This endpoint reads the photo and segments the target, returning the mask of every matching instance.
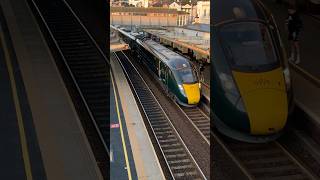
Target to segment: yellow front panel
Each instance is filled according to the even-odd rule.
[[[246,108],[250,122],[251,133],[258,135],[264,135],[274,133],[282,129],[286,123],[288,110],[286,90],[282,69],[280,68],[268,72],[260,73],[253,73],[233,72],[236,81],[244,104]]]
[[[197,83],[193,84],[183,84],[183,87],[185,91],[188,101],[188,104],[195,104],[199,103],[200,99],[200,93],[199,84]]]

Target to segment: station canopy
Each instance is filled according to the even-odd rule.
[[[257,19],[266,20],[266,13],[267,13],[260,3],[254,0],[221,0],[217,1],[217,0],[212,2],[213,12],[213,25],[218,24],[225,21],[247,19]]]

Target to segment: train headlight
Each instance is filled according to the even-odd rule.
[[[178,84],[179,89],[182,94],[185,95],[185,92],[183,86],[180,84]]]
[[[285,80],[286,86],[287,91],[290,90],[291,86],[291,80],[290,73],[288,68],[285,68],[283,71],[284,76]]]
[[[233,94],[239,96],[239,94],[234,82],[233,78],[231,76],[224,73],[223,73],[219,75],[220,81],[221,79],[222,86],[225,92]]]
[[[237,109],[242,112],[246,112],[246,109],[243,102],[242,98],[239,98],[237,103],[236,106]]]
[[[243,102],[232,76],[228,75],[224,73],[223,73],[219,75],[222,85],[223,88],[225,93],[226,98],[234,105],[235,105],[238,110],[242,112],[246,112],[246,110]]]

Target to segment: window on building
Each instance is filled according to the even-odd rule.
[[[204,9],[204,15],[206,18],[206,9]]]

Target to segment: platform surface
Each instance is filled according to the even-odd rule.
[[[28,100],[26,99],[24,87],[16,60],[12,56],[12,51],[10,52],[11,47],[8,42],[6,24],[1,9],[0,10],[0,74],[0,117],[1,121],[0,136],[1,145],[0,152],[0,166],[1,168],[0,179],[27,179],[27,177],[32,177],[32,174],[39,178],[44,179],[46,178],[44,171],[42,159],[40,153],[39,145],[36,137]]]
[[[296,103],[306,114],[310,116],[310,118],[318,124],[318,125],[320,129],[320,83],[318,86],[312,82],[311,82],[303,76],[297,72],[291,69],[291,73],[293,86],[294,95]]]
[[[301,63],[297,65],[291,64],[290,69],[295,99],[297,105],[310,116],[313,121],[320,126],[320,55],[320,46],[318,45],[320,40],[320,19],[315,18],[308,14],[303,13],[299,15],[304,23],[300,39],[301,53]],[[287,17],[287,9],[288,7],[285,3],[281,4],[275,3],[277,2],[273,0],[264,0],[262,1],[271,12],[272,12],[278,26],[282,39],[288,52],[289,47],[287,37],[288,37],[286,29],[285,21]],[[317,83],[310,81],[310,78],[316,80],[314,81],[319,81],[319,83]]]
[[[27,146],[21,147],[18,140],[16,124],[12,123],[11,130],[7,129],[11,134],[12,140],[11,145],[16,144],[16,149],[4,149],[8,156],[4,159],[1,158],[1,172],[0,179],[38,179],[67,180],[71,179],[84,180],[90,179],[91,180],[102,179],[102,177],[74,106],[58,70],[56,66],[55,62],[35,20],[25,0],[1,0],[0,5],[7,23],[8,31],[12,45],[9,51],[15,54],[9,58],[13,65],[15,76],[20,78],[15,79],[17,87],[19,105],[15,108],[20,107],[22,114],[21,120],[25,128],[25,137]],[[8,172],[9,177],[2,178],[3,172],[8,164],[16,162],[16,169],[7,166],[12,170]],[[6,114],[14,116],[12,105],[12,99],[6,98],[6,102],[12,107]],[[30,164],[24,163],[24,169],[21,163],[21,159],[27,162],[29,157]],[[21,178],[15,178],[14,175],[21,175]],[[20,92],[19,89],[25,90],[25,94]],[[21,158],[21,151],[24,152],[23,158]],[[25,178],[22,177],[24,172]]]
[[[320,38],[320,19],[313,16],[309,14],[303,13],[299,15],[303,23],[303,28],[299,38],[300,39],[301,63],[297,65],[312,75],[320,79],[320,48],[319,44]],[[285,22],[288,15],[287,10],[288,6],[284,3],[279,5],[275,0],[261,0],[271,12],[272,12],[278,26],[281,36],[286,47],[287,51],[289,51],[288,39],[288,33],[286,30],[286,26]]]
[[[124,179],[128,179],[137,180],[137,175],[133,157],[131,146],[129,139],[126,123],[125,121],[121,103],[118,93],[118,89],[115,85],[114,75],[111,75],[110,103],[110,162],[110,180]]]
[[[134,97],[124,73],[122,69],[120,64],[113,53],[110,58],[112,72],[114,76],[115,84],[118,90],[118,93],[125,122],[125,126],[126,126],[132,151],[133,159],[138,179],[154,179],[158,180],[165,179],[164,175],[150,138],[143,120]]]

